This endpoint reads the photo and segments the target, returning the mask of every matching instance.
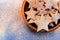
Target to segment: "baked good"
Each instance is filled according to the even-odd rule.
[[[22,6],[22,14],[21,14],[23,19],[30,28],[38,32],[40,31],[41,32],[48,32],[52,31],[56,29],[60,26],[60,0],[24,0],[24,2]]]

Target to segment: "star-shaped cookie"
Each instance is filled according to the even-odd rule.
[[[34,11],[32,7],[30,10],[31,11],[27,11],[25,12],[27,15],[27,20],[31,18],[31,19],[35,20],[35,15],[37,12],[38,11]]]
[[[51,14],[53,19],[55,21],[56,25],[59,18],[60,20],[60,15],[56,10],[56,13],[55,14]]]
[[[48,26],[48,24],[52,21],[50,20],[45,20],[45,17],[42,15],[39,20],[34,20],[36,21],[30,20],[29,24],[30,23],[34,23],[38,26],[37,31],[38,32],[43,29],[47,31],[49,31]]]
[[[60,0],[52,0],[53,4],[53,7],[57,9],[58,9],[58,5],[57,5]]]
[[[53,4],[52,0],[50,0],[46,1],[48,0],[45,1],[46,5],[45,3],[46,8],[52,9],[50,8],[53,6],[52,2]]]
[[[39,0],[36,0],[36,4],[33,6],[35,7],[40,11],[42,9],[44,9],[44,5],[43,7],[44,2],[39,2]]]

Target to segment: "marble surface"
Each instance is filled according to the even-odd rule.
[[[29,29],[23,21],[22,21],[18,12],[18,9],[22,7],[21,6],[23,2],[23,0],[0,0],[0,40],[60,40],[60,28],[57,29],[57,30],[47,33],[39,33],[41,32],[38,33],[33,31]]]

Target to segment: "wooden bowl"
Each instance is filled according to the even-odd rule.
[[[21,12],[20,17],[21,15],[21,19],[23,19],[23,20],[28,26],[30,28],[35,31],[37,31],[37,28],[36,28],[28,23],[24,13],[24,9],[26,1],[27,0],[24,0],[22,5]],[[49,31],[42,30],[39,32],[49,32],[57,29],[60,25],[60,22],[58,25],[50,29],[49,30]],[[20,9],[19,12],[20,14]]]

